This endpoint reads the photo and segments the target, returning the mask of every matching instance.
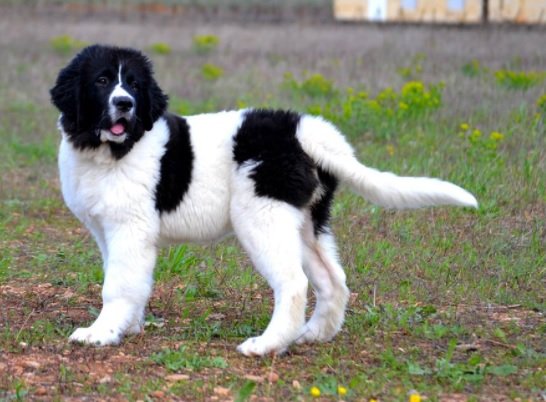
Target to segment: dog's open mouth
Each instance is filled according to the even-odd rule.
[[[110,127],[110,131],[113,135],[118,136],[119,136],[123,135],[126,131],[128,123],[127,120],[126,120],[122,118],[118,120]]]

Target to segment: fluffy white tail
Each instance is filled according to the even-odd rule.
[[[298,129],[297,136],[305,152],[321,167],[335,176],[369,201],[386,208],[403,209],[442,205],[453,205],[473,207],[477,208],[478,202],[472,194],[460,187],[448,182],[433,178],[421,177],[403,177],[387,172],[381,172],[375,169],[364,166],[355,158],[353,149],[347,142],[342,134],[330,123],[318,117],[304,116],[300,122]]]

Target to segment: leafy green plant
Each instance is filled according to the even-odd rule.
[[[13,399],[17,401],[23,401],[25,400],[28,393],[28,390],[26,384],[21,380],[17,380],[14,385],[14,390],[15,392],[13,396]]]
[[[325,117],[341,127],[347,133],[355,132],[359,133],[372,131],[379,137],[387,137],[395,133],[395,128],[402,124],[410,123],[414,124],[442,105],[442,91],[444,87],[443,83],[425,85],[422,81],[410,81],[405,83],[398,92],[389,87],[382,90],[375,97],[371,97],[366,91],[356,91],[351,88],[347,89],[344,94],[334,96],[321,103],[314,103],[308,106],[307,112]],[[287,81],[292,85],[291,81]]]
[[[249,399],[251,396],[257,384],[253,381],[249,381],[247,380],[239,390],[236,399],[235,397],[235,402],[243,402]]]
[[[333,82],[322,75],[317,73],[309,75],[302,81],[299,83],[291,73],[285,73],[282,86],[294,95],[303,95],[311,98],[326,97],[333,96],[336,92]]]
[[[198,371],[204,368],[227,368],[228,365],[224,358],[218,356],[214,357],[207,356],[203,356],[190,352],[185,345],[181,345],[178,349],[173,350],[168,348],[152,355],[150,358],[153,362],[163,365],[170,371],[178,371],[182,369],[188,369]]]
[[[491,131],[489,135],[485,135],[480,128],[471,128],[468,124],[464,123],[460,126],[459,136],[467,139],[468,148],[467,146],[467,151],[477,157],[495,158],[498,154],[498,148],[505,138],[504,134],[497,131]]]
[[[302,82],[300,87],[303,93],[311,97],[326,97],[334,94],[334,86],[332,82],[320,74],[313,74]]]
[[[525,90],[540,84],[546,79],[546,72],[537,72],[515,71],[504,69],[495,72],[494,75],[497,84],[508,89]]]
[[[545,93],[537,100],[536,104],[538,108],[539,113],[543,116],[546,117],[546,93]]]
[[[325,396],[337,397],[341,397],[346,396],[349,391],[346,386],[342,385],[337,378],[331,375],[319,374],[315,379],[312,386],[309,386],[306,393],[314,397]]]
[[[427,88],[423,82],[419,81],[411,81],[406,83],[405,83],[401,89],[398,102],[398,113],[405,117],[409,115],[413,116],[423,114],[429,110],[433,110],[441,107],[442,91],[444,87],[444,83],[432,84]]]
[[[78,40],[74,38],[69,35],[62,35],[56,36],[51,38],[49,43],[52,49],[56,52],[63,55],[67,55],[71,54],[87,45],[87,43],[83,41]]]
[[[192,42],[192,46],[195,52],[202,55],[210,53],[218,47],[220,41],[218,36],[209,34],[207,35],[194,35]]]
[[[163,280],[168,279],[173,276],[178,277],[190,271],[192,267],[196,266],[199,262],[199,259],[187,244],[175,247],[171,247],[160,257],[156,268],[154,274],[156,280]]]
[[[423,53],[418,53],[410,60],[410,64],[406,66],[397,69],[398,74],[405,80],[417,80],[421,75],[423,71],[423,63],[426,59],[426,55]]]
[[[211,63],[205,63],[201,68],[201,74],[204,79],[210,81],[215,81],[222,77],[224,72],[222,68],[218,66]]]
[[[167,55],[172,53],[172,49],[170,45],[164,42],[158,42],[150,45],[150,51],[160,55]]]
[[[170,109],[174,112],[181,115],[188,115],[209,112],[216,111],[220,108],[214,98],[209,98],[199,102],[190,102],[189,100],[183,99],[174,96],[170,98],[169,103]]]
[[[480,75],[485,69],[483,68],[478,60],[474,59],[469,62],[463,65],[462,70],[463,75],[467,76],[468,77],[476,77]]]

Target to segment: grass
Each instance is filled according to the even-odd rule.
[[[154,362],[164,366],[170,371],[176,372],[185,369],[193,371],[199,371],[208,367],[224,369],[228,367],[226,360],[221,357],[213,357],[203,356],[196,353],[188,351],[186,346],[179,346],[178,349],[173,350],[168,348],[152,355],[150,359]]]
[[[124,22],[115,26],[95,20],[61,22],[36,14],[31,21],[14,17],[0,26],[2,74],[0,78],[0,276],[0,399],[118,399],[251,400],[252,396],[272,400],[363,400],[408,401],[412,392],[430,400],[538,400],[546,387],[544,376],[546,324],[544,318],[546,186],[546,88],[543,80],[525,81],[546,71],[546,59],[538,52],[544,37],[532,31],[445,30],[441,28],[352,26],[254,26],[243,29],[232,25],[186,26],[146,25],[151,36],[142,39],[143,23]],[[244,106],[284,107],[324,115],[343,129],[366,165],[403,174],[439,176],[474,191],[481,204],[477,211],[445,208],[399,212],[382,210],[343,190],[333,204],[333,223],[352,294],[344,328],[331,344],[293,347],[287,357],[244,358],[235,352],[236,344],[264,330],[272,310],[272,294],[232,238],[211,246],[184,245],[163,250],[155,271],[155,288],[147,313],[145,334],[128,337],[120,347],[94,348],[67,344],[66,338],[75,328],[90,323],[100,310],[101,260],[90,236],[70,214],[60,198],[55,159],[58,137],[55,127],[56,113],[48,103],[47,92],[56,74],[83,42],[109,42],[113,29],[120,29],[120,44],[150,49],[160,85],[171,95],[171,110],[185,114]],[[194,37],[217,37],[209,50],[196,51]],[[498,83],[494,71],[517,71],[512,84]],[[50,37],[71,38],[67,52],[52,45]],[[223,69],[211,77],[203,75],[204,63]],[[458,43],[475,43],[471,49]],[[488,52],[494,41],[495,54]]]

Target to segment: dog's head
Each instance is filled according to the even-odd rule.
[[[74,145],[80,149],[95,148],[106,142],[110,144],[114,156],[121,157],[129,151],[134,143],[153,127],[154,122],[163,114],[167,106],[167,98],[154,80],[151,63],[141,52],[131,49],[97,45],[93,45],[82,50],[59,74],[55,85],[50,91],[52,102],[62,113],[60,121],[62,127]]]

